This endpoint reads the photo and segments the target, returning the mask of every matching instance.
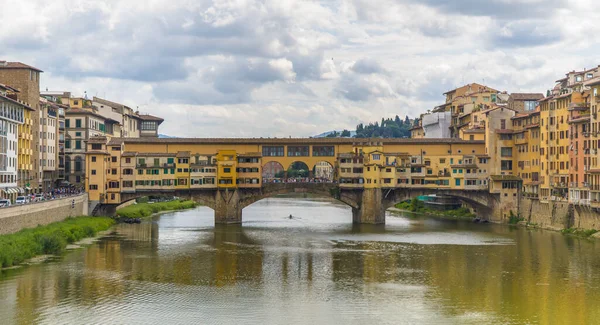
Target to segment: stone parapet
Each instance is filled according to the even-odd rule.
[[[0,208],[0,235],[13,233],[26,228],[32,228],[41,225],[46,225],[55,222],[61,221],[69,217],[88,215],[88,194],[84,194],[50,201],[36,203],[32,203],[24,205],[16,205],[6,208]]]

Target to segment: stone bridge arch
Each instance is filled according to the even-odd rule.
[[[270,184],[264,184],[260,191],[246,191],[242,189],[238,190],[240,193],[240,206],[242,209],[260,200],[284,194],[299,193],[305,193],[317,195],[322,197],[335,199],[355,209],[360,208],[360,193],[357,191],[340,191],[336,183],[272,183]]]
[[[425,196],[434,194],[448,196],[455,198],[469,205],[475,209],[478,216],[488,219],[492,216],[497,207],[500,206],[500,195],[491,193],[486,190],[454,190],[426,189],[421,188],[417,189],[405,188],[400,189],[383,189],[383,208],[387,209],[392,207],[396,204],[400,202],[412,199],[419,196]]]

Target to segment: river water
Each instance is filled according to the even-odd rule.
[[[272,198],[260,201],[244,209],[243,226],[214,227],[213,212],[207,208],[165,214],[138,225],[118,225],[114,234],[86,248],[73,251],[54,261],[0,273],[0,324],[380,324],[600,324],[600,245],[593,241],[570,238],[554,232],[438,219],[389,213],[386,226],[352,225],[350,209],[333,201],[304,198]]]

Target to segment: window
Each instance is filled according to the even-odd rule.
[[[91,175],[96,175],[96,170],[91,170]]]
[[[501,147],[501,157],[512,157],[512,147]]]
[[[127,164],[131,163],[131,158],[126,158],[125,161]]]
[[[75,136],[77,137],[81,137],[82,135],[82,133],[80,132],[75,132]]]
[[[81,128],[82,126],[82,121],[81,119],[77,119],[75,120],[76,124],[76,128]]]
[[[263,146],[262,149],[263,156],[274,156],[283,157],[284,155],[284,146]]]
[[[98,185],[96,185],[90,184],[89,186],[89,190],[98,190]]]
[[[96,162],[96,156],[92,156],[91,158],[91,162]]]
[[[446,162],[446,159],[444,158],[440,158],[439,161],[442,165],[443,164]]]
[[[93,151],[94,150],[100,150],[102,149],[102,145],[100,144],[95,144],[95,143],[91,145]]]
[[[230,173],[231,172],[231,168],[227,167],[225,167],[224,169],[223,167],[223,172],[226,173]]]
[[[75,149],[81,149],[81,140],[76,140],[75,143]]]
[[[502,129],[506,129],[506,121],[505,119],[501,119],[500,122],[500,126],[501,124],[500,128]]]
[[[582,81],[582,77],[583,76],[579,75],[575,77],[575,81],[577,82],[581,82]]]
[[[152,121],[142,121],[141,126],[141,130],[146,131],[152,131],[156,130],[156,122]]]
[[[461,179],[455,179],[455,184],[456,186],[460,186],[461,184]]]
[[[142,169],[138,169],[138,175],[143,175],[143,170]]]
[[[512,160],[501,160],[501,170],[511,171],[512,169]]]
[[[117,161],[117,157],[116,156],[112,156],[111,158],[111,162],[112,162],[116,163]]]
[[[65,119],[65,126],[66,128],[70,128],[70,119]]]
[[[303,157],[309,156],[309,146],[288,146],[287,149],[287,154],[289,157],[300,156],[305,156]]]
[[[334,146],[313,146],[313,151],[312,155],[314,156],[318,156],[322,157],[326,156],[328,157],[332,157],[335,155],[335,151]]]
[[[65,140],[65,149],[71,149],[71,140]]]
[[[375,160],[380,160],[381,156],[380,154],[372,154],[372,159]]]

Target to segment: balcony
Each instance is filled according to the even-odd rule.
[[[136,164],[136,167],[139,168],[146,168],[147,166],[147,164],[145,163],[140,163]]]

